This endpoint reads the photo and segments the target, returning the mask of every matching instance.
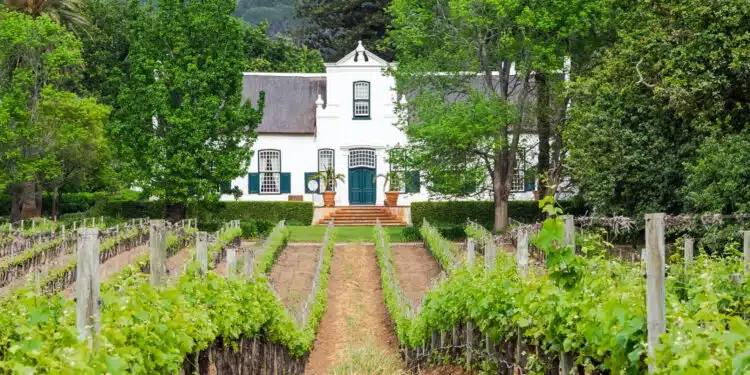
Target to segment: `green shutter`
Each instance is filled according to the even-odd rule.
[[[529,191],[534,191],[536,188],[536,174],[534,169],[529,169],[525,171],[524,176],[524,191],[528,192]]]
[[[231,185],[231,181],[228,181],[220,183],[219,189],[221,194],[230,194],[232,189]]]
[[[260,192],[260,182],[259,173],[249,173],[248,178],[248,193],[251,194],[259,194]]]
[[[405,184],[406,182],[405,191],[407,193],[416,193],[420,192],[420,171],[407,171],[406,174]]]
[[[320,191],[320,181],[316,179],[313,176],[318,173],[316,172],[305,172],[304,175],[304,185],[305,193],[310,194],[315,193],[319,193]],[[312,180],[314,180],[318,181],[318,189],[317,189],[313,191],[309,190],[308,186],[308,182]]]
[[[280,176],[280,193],[283,194],[287,194],[291,193],[291,173],[286,172],[288,173],[281,173]]]

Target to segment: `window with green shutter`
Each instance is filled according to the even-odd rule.
[[[405,193],[420,193],[420,171],[409,171],[404,174],[406,175],[405,182]]]
[[[253,194],[259,194],[260,192],[260,177],[259,173],[249,173],[248,178],[248,193]]]
[[[291,192],[291,173],[286,172],[288,173],[280,173],[280,194],[290,194]]]

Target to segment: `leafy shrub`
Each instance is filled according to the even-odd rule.
[[[407,242],[418,241],[422,239],[421,235],[418,228],[414,227],[404,227],[402,231],[402,237],[403,241]]]
[[[261,249],[261,253],[257,261],[255,272],[257,274],[261,274],[270,272],[272,266],[281,252],[286,246],[288,241],[290,232],[288,227],[282,222],[279,222],[274,228],[265,241]]]
[[[243,238],[255,238],[263,236],[267,236],[272,230],[274,225],[271,221],[262,219],[256,220],[247,220],[241,221],[240,225],[242,229],[242,234]]]
[[[424,218],[434,225],[444,225],[448,224],[459,225],[462,231],[467,220],[473,221],[487,228],[492,228],[494,220],[494,201],[448,201],[444,202],[415,202],[411,204],[412,222],[420,226]],[[514,220],[527,223],[539,222],[542,214],[537,201],[509,201],[509,217]],[[586,213],[586,209],[582,201],[577,200],[563,201],[557,201],[567,214],[576,215],[582,215]]]

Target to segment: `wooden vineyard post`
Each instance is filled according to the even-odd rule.
[[[95,228],[80,228],[77,244],[77,260],[75,289],[76,303],[76,324],[79,340],[89,340],[89,345],[93,347],[93,336],[100,331],[100,313],[99,300],[100,294],[99,271],[99,249],[100,245],[99,230]]]
[[[665,320],[665,248],[664,227],[665,213],[655,213],[645,215],[646,229],[645,227],[647,254],[646,265],[647,289],[647,316],[648,344],[649,356],[653,356],[655,347],[659,342],[660,336],[665,333],[666,329]],[[650,364],[649,371],[653,372],[653,368]]]
[[[152,286],[157,287],[161,287],[166,279],[167,269],[166,239],[167,235],[164,220],[151,220],[149,223],[149,254],[151,281]]]
[[[528,274],[529,252],[529,244],[528,240],[529,232],[521,227],[517,233],[517,239],[516,258],[519,275],[521,278],[525,278]],[[519,369],[521,368],[523,362],[521,357],[522,353],[522,346],[523,342],[520,328],[518,328],[516,333],[515,358],[515,367]]]
[[[496,257],[496,248],[493,236],[488,235],[483,237],[484,247],[485,272],[485,276],[488,277],[492,268],[494,268],[495,261]],[[486,354],[488,359],[492,359],[494,351],[494,344],[488,332],[484,337],[485,341],[485,348]]]
[[[201,231],[196,234],[196,257],[201,267],[201,272],[203,275],[207,275],[208,265],[208,255],[207,250],[208,246],[207,244],[208,236],[207,232]]]
[[[750,231],[743,231],[743,240],[744,262],[744,269],[745,277],[750,277]]]
[[[692,263],[694,255],[694,239],[691,237],[686,237],[684,240],[684,258],[685,268],[686,270],[690,263]]]
[[[244,276],[248,278],[252,278],[254,270],[254,250],[251,248],[249,248],[245,251],[244,256]]]
[[[466,344],[466,360],[467,370],[471,369],[472,360],[473,340],[473,332],[474,326],[472,322],[466,322],[466,332],[465,336]],[[467,240],[467,265],[469,268],[473,268],[475,264],[475,243],[473,238],[469,237]]]
[[[236,250],[233,248],[227,248],[226,252],[227,270],[227,275],[231,276],[235,274],[236,266]]]
[[[575,234],[574,217],[571,215],[563,215],[562,218],[564,223],[563,246],[572,246],[575,253]]]
[[[473,238],[469,237],[467,239],[467,264],[469,267],[473,267],[475,263],[475,241]]]
[[[562,218],[564,222],[563,246],[571,246],[574,254],[576,250],[575,243],[575,232],[574,217],[571,215],[563,215]],[[573,372],[574,364],[574,357],[572,353],[563,351],[561,352],[560,365],[560,370],[562,375],[567,375]]]

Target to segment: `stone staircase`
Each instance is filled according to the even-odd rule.
[[[404,226],[407,224],[400,218],[392,214],[387,208],[375,206],[349,206],[337,209],[330,214],[324,217],[319,221],[318,225],[327,225],[334,218],[334,226],[374,226],[379,219],[381,226]]]

